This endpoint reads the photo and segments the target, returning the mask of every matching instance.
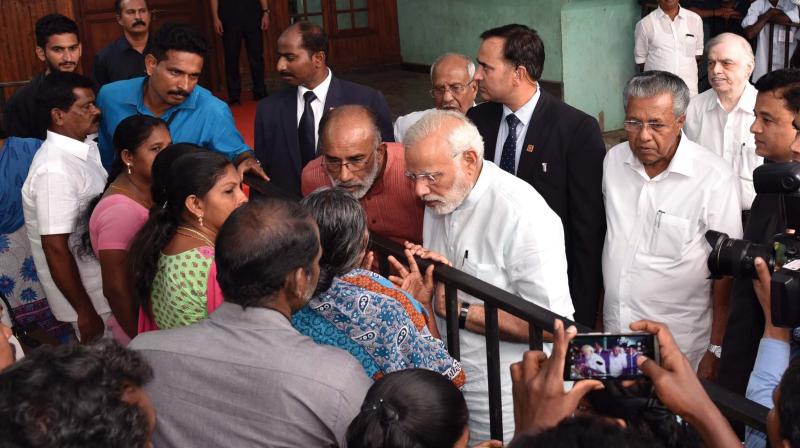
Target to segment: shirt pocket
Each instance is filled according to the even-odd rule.
[[[676,259],[680,257],[686,244],[689,227],[689,220],[685,218],[664,213],[656,214],[656,220],[652,237],[650,251],[652,255],[672,259]]]
[[[465,260],[461,269],[464,272],[492,285],[503,289],[507,287],[507,282],[506,277],[498,265],[486,263],[475,263],[467,259]]]
[[[686,33],[683,38],[682,46],[683,54],[688,57],[694,57],[697,47],[697,37],[690,33]]]

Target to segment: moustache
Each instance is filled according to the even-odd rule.
[[[179,89],[180,90],[176,90],[168,91],[168,94],[171,95],[177,96],[188,97],[189,95],[189,93],[183,90]]]
[[[142,20],[140,19],[136,19],[133,24],[132,26],[140,26],[138,25],[146,26],[146,23]]]
[[[280,71],[279,74],[282,77],[294,77],[293,73],[288,71]]]

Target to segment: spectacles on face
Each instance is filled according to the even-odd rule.
[[[443,97],[448,90],[453,95],[458,95],[464,93],[470,84],[471,84],[475,81],[473,80],[465,84],[456,83],[432,88],[429,92],[432,97],[438,99]]]
[[[436,184],[437,180],[444,174],[441,172],[427,172],[416,174],[406,170],[404,174],[408,179],[415,183],[420,180],[428,186]]]
[[[644,122],[637,120],[624,120],[624,128],[627,132],[638,133],[642,131],[646,127],[650,128],[651,131],[659,134],[664,132],[676,122],[677,120],[670,123],[653,122],[653,121]]]
[[[360,172],[366,169],[372,159],[375,152],[373,151],[370,155],[360,160],[351,160],[346,162],[336,159],[331,160],[326,157],[323,157],[322,162],[323,166],[331,173],[337,173],[341,171],[344,166],[352,173]]]

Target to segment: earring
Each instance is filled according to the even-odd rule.
[[[131,165],[132,164],[126,164],[127,166],[127,173],[128,175],[132,174]]]
[[[201,214],[199,217],[198,215],[198,219],[200,227],[203,227],[203,218]]]

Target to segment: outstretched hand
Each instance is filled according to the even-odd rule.
[[[603,384],[597,380],[585,380],[577,382],[569,392],[565,392],[563,379],[565,360],[569,342],[577,333],[576,327],[571,326],[565,331],[563,321],[556,319],[554,325],[554,342],[552,352],[549,360],[542,351],[529,351],[524,354],[522,361],[512,364],[510,368],[511,372],[516,435],[531,431],[541,431],[555,426],[562,420],[572,415],[583,397],[590,391],[604,388]]]
[[[432,301],[434,286],[433,275],[434,265],[430,263],[423,276],[410,249],[405,249],[404,253],[408,262],[408,266],[403,265],[393,256],[389,256],[388,260],[392,267],[398,274],[397,276],[389,276],[389,280],[394,284],[407,292],[424,305],[429,306]]]

